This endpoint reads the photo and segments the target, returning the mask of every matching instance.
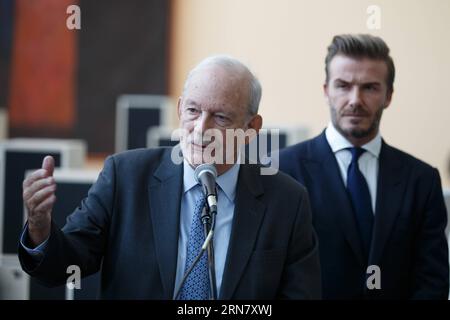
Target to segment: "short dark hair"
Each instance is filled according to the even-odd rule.
[[[363,58],[369,58],[375,60],[380,60],[385,62],[387,66],[388,72],[386,81],[389,92],[393,93],[393,86],[395,75],[395,68],[393,60],[389,54],[390,50],[384,40],[379,37],[368,34],[343,34],[334,36],[332,42],[328,47],[328,51],[325,60],[326,83],[328,83],[329,77],[329,65],[334,56],[341,54],[349,57],[358,59]]]

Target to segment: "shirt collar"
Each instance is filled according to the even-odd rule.
[[[325,132],[326,138],[331,148],[334,153],[344,149],[354,147],[334,126],[330,121],[327,127]],[[379,131],[376,136],[370,141],[361,147],[366,150],[378,159],[380,153],[382,142],[381,136]]]
[[[234,202],[238,177],[240,167],[240,163],[238,160],[231,168],[216,178],[216,182],[217,184],[231,202]],[[199,185],[196,180],[194,174],[195,171],[187,161],[185,158],[183,161],[183,173],[184,193],[195,187],[197,185]]]

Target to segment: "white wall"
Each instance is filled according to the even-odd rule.
[[[247,63],[261,80],[263,88],[263,95],[260,111],[266,123],[303,124],[309,126],[312,135],[318,134],[328,122],[329,114],[322,93],[326,48],[336,33],[371,33],[381,36],[390,46],[397,70],[393,102],[384,115],[381,128],[383,137],[390,143],[439,168],[444,185],[450,186],[450,181],[447,167],[450,156],[450,103],[448,97],[450,82],[448,78],[450,71],[450,0],[379,0],[375,1],[355,0],[318,0],[314,1],[296,0],[172,0],[172,53],[170,67],[170,95],[176,99],[180,93],[186,74],[195,64],[208,55],[219,53],[231,54]],[[368,5],[379,5],[381,12],[381,30],[368,30],[366,23],[369,16],[366,12]]]

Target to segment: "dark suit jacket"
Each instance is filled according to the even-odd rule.
[[[19,254],[23,269],[43,283],[51,286],[65,283],[67,278],[66,269],[70,264],[80,265],[83,277],[102,269],[101,298],[160,299],[171,299],[174,292],[179,231],[179,218],[183,178],[183,166],[171,162],[171,148],[135,150],[111,156],[105,162],[104,169],[82,203],[68,219],[62,231],[53,224],[45,255],[39,265],[35,266],[21,246]],[[221,290],[218,298],[225,299],[321,298],[320,269],[316,237],[312,227],[310,206],[306,191],[295,180],[284,174],[261,176],[258,165],[241,165],[237,184],[235,211]]]
[[[379,168],[373,238],[369,260],[369,265],[379,265],[381,273],[381,290],[369,290],[362,286],[366,269],[363,262],[363,254],[350,199],[345,188],[336,159],[323,133],[317,137],[280,151],[280,169],[287,173],[306,186],[309,194],[313,213],[313,224],[318,235],[322,275],[322,293],[324,299],[358,298],[392,298],[447,299],[449,282],[448,249],[444,231],[446,226],[447,215],[442,193],[440,177],[437,170],[405,153],[388,145],[383,141],[379,159]]]

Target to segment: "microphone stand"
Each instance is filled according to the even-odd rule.
[[[205,240],[203,244],[199,253],[192,264],[189,268],[185,273],[173,297],[173,300],[177,300],[179,296],[181,290],[187,278],[197,264],[200,260],[205,250],[207,250],[208,257],[209,271],[210,284],[211,300],[217,300],[217,293],[215,272],[214,253],[214,248],[212,242],[213,238],[213,234],[215,227],[215,216],[217,211],[216,206],[212,206],[212,215],[210,214],[210,210],[205,208],[209,206],[205,203],[205,207],[203,209],[201,218],[203,225],[204,223]]]
[[[212,237],[207,246],[208,262],[210,289],[210,300],[217,300],[217,290],[215,270],[214,246],[213,239]],[[205,239],[211,231],[214,232],[216,215],[216,210],[211,210],[206,206],[203,211],[201,219],[204,227]]]

